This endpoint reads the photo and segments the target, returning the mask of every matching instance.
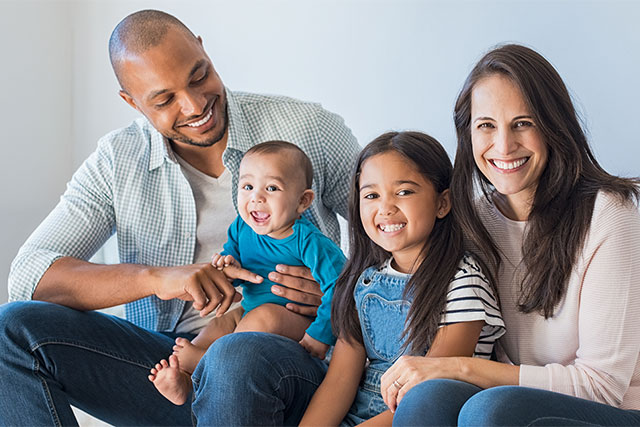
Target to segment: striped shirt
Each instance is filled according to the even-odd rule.
[[[521,250],[527,223],[508,219],[490,202],[483,198],[478,201],[478,209],[481,219],[502,253],[502,267],[497,278],[502,311],[507,331],[498,344],[506,352],[501,360],[520,365],[519,385],[553,391],[628,409],[640,410],[640,215],[637,208],[630,204],[623,204],[611,194],[600,192],[596,199],[589,230],[568,282],[565,295],[555,310],[554,317],[547,319],[537,313],[521,313],[517,307],[521,282],[525,271]]]
[[[505,329],[498,303],[496,298],[487,279],[476,261],[471,254],[467,252],[460,261],[457,272],[449,285],[445,309],[439,327],[462,322],[483,321],[485,322],[475,349],[474,357],[490,358],[496,341],[505,333]],[[383,272],[387,274],[409,278],[409,274],[399,272],[391,266],[392,257],[386,262]]]
[[[54,261],[65,256],[88,260],[113,233],[117,232],[120,262],[156,266],[173,266],[193,264],[196,244],[196,208],[192,190],[166,139],[144,118],[139,118],[128,127],[109,133],[98,142],[98,148],[74,174],[58,204],[22,247],[12,264],[9,279],[9,301],[30,299],[41,277]],[[229,128],[227,147],[223,155],[223,163],[232,175],[232,200],[236,203],[238,168],[244,152],[258,143],[275,139],[289,141],[299,146],[311,159],[314,170],[313,186],[316,196],[313,205],[303,214],[326,235],[338,243],[340,234],[336,213],[346,218],[348,192],[351,170],[360,148],[351,132],[340,117],[321,108],[319,104],[283,97],[234,92],[227,89]],[[167,301],[151,296],[125,305],[126,318],[139,326],[158,331],[173,331],[183,310],[185,302],[177,299]]]

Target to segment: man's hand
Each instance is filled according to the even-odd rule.
[[[303,337],[299,342],[311,355],[318,358],[322,360],[325,358],[326,353],[330,346],[313,338],[306,333],[305,333]]]
[[[177,298],[193,302],[193,307],[200,312],[200,316],[205,316],[218,307],[217,316],[224,314],[233,302],[240,301],[242,297],[235,289],[224,274],[209,263],[170,267],[153,267],[149,269],[150,274],[148,279],[153,293],[159,298],[165,300]],[[256,283],[256,275],[246,270],[236,269],[235,274],[236,278]]]
[[[323,293],[320,289],[320,285],[316,282],[310,272],[309,268],[302,266],[288,266],[280,264],[276,266],[276,272],[269,273],[268,279],[283,286],[273,285],[270,292],[295,302],[297,303],[287,303],[286,308],[293,312],[307,316],[316,316],[318,307],[320,304]]]

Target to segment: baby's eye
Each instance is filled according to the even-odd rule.
[[[406,189],[404,190],[400,190],[397,194],[400,196],[404,196],[409,195],[414,193],[414,191]]]
[[[246,184],[242,186],[242,189],[245,190],[249,191],[253,189],[253,186],[250,184]]]
[[[270,185],[266,187],[266,191],[270,192],[274,192],[278,190],[278,187],[274,185]]]

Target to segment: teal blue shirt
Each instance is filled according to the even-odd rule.
[[[268,273],[274,271],[277,264],[308,267],[324,293],[316,318],[306,331],[311,337],[328,345],[334,345],[336,340],[332,333],[330,317],[332,300],[336,281],[346,260],[345,256],[337,245],[322,233],[310,222],[303,218],[297,220],[293,226],[293,234],[282,239],[275,239],[266,235],[258,235],[238,216],[228,229],[228,240],[224,247],[223,255],[232,255],[243,267],[263,277],[264,281],[260,284],[238,281],[234,285],[241,285],[243,289],[242,305],[246,313],[264,303],[275,303],[283,306],[290,301],[271,293],[270,288],[274,283],[267,279]]]

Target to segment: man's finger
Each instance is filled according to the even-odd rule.
[[[276,272],[272,272],[267,276],[270,280],[283,286],[290,289],[300,291],[304,293],[316,295],[321,297],[323,294],[318,283],[312,279],[308,279],[282,274]]]
[[[278,264],[276,267],[276,271],[282,274],[302,278],[313,281],[315,280],[313,277],[309,268],[304,266],[291,266],[282,264]]]
[[[277,295],[285,298],[296,303],[298,303],[315,306],[319,306],[321,302],[321,295],[312,294],[281,286],[273,285],[271,288],[271,292]]]
[[[230,278],[242,280],[257,284],[262,283],[263,279],[262,277],[250,271],[243,268],[239,268],[232,264],[224,268],[226,276]]]
[[[293,303],[287,303],[285,307],[290,311],[299,314],[309,317],[316,317],[318,308],[317,306],[309,306],[301,305]]]

